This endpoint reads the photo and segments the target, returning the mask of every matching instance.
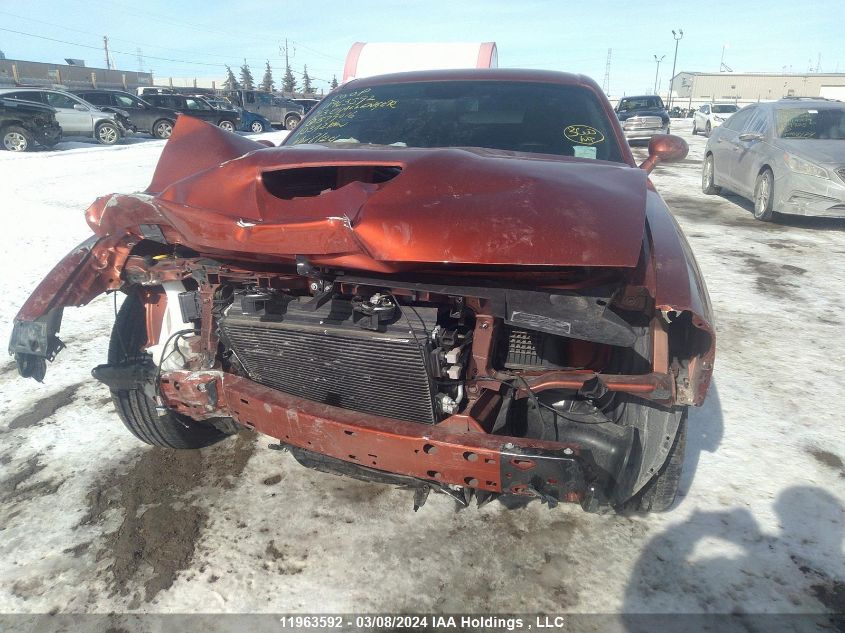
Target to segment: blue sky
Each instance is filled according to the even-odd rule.
[[[670,77],[674,47],[671,29],[685,31],[679,47],[677,70],[717,71],[725,43],[725,63],[735,71],[802,72],[816,65],[820,54],[822,72],[845,72],[845,37],[842,32],[842,1],[769,0],[766,4],[715,0],[575,2],[529,0],[392,2],[372,0],[270,1],[258,0],[192,0],[125,2],[114,0],[0,0],[0,48],[8,58],[60,63],[65,57],[83,58],[89,66],[104,66],[101,37],[108,34],[118,68],[138,71],[137,48],[142,49],[144,70],[152,69],[157,77],[223,77],[223,63],[239,67],[245,57],[258,78],[268,58],[280,80],[284,64],[279,47],[287,37],[292,68],[300,72],[306,63],[317,87],[325,87],[334,73],[340,79],[346,54],[354,41],[497,41],[500,66],[540,68],[584,73],[602,84],[608,48],[613,48],[609,83],[613,95],[650,92],[654,85],[656,66],[653,55],[666,56],[660,67],[660,83],[664,90]],[[62,43],[9,32],[18,31],[69,42]]]

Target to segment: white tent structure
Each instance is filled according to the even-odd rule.
[[[498,68],[498,58],[496,42],[468,43],[372,43],[356,42],[352,46],[347,56],[344,68],[343,83],[352,79],[390,73],[421,70],[482,68]]]

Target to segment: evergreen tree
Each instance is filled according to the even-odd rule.
[[[304,70],[302,78],[303,84],[303,93],[307,95],[313,93],[312,81],[308,73],[307,69],[307,65],[304,65]]]
[[[230,66],[226,65],[227,77],[223,84],[224,87],[228,90],[236,90],[240,88],[240,85],[235,77],[233,72]]]
[[[337,88],[338,86],[338,82],[335,75],[334,74],[331,82],[330,87],[333,90]]]
[[[265,72],[263,77],[261,86],[262,90],[268,92],[272,92],[275,86],[272,74],[272,69],[270,65],[269,60],[267,60],[266,65]]]
[[[292,94],[296,88],[297,82],[289,65],[289,63],[286,67],[286,71],[283,80],[282,88],[284,92]]]
[[[244,64],[241,66],[240,73],[241,84],[245,90],[254,90],[254,80],[250,70],[247,64],[246,59],[244,59]]]

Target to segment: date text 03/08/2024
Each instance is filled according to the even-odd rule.
[[[317,628],[324,629],[331,628],[342,629],[353,628],[357,630],[364,629],[402,628],[407,629],[427,629],[431,627],[439,629],[503,630],[512,631],[540,629],[559,629],[566,625],[565,617],[544,615],[532,618],[505,616],[387,615],[357,615],[353,617],[296,615],[280,617],[280,624],[285,628]]]

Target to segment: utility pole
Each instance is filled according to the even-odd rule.
[[[137,49],[136,47],[136,53],[138,66],[138,70],[139,72],[143,72],[143,57],[142,50],[139,46]]]
[[[606,68],[602,88],[604,93],[608,96],[610,95],[609,86],[612,48],[609,48],[607,54]]]
[[[665,57],[665,54],[659,58],[655,53],[654,55],[654,59],[657,65],[656,69],[653,94],[657,94],[657,84],[658,80],[659,68],[660,64]]]
[[[671,107],[672,101],[672,94],[673,90],[676,66],[679,42],[683,37],[683,30],[680,28],[678,33],[672,30],[673,37],[675,40],[675,50],[673,64],[668,93],[668,101],[667,110]]]
[[[106,69],[111,69],[112,67],[110,59],[109,51],[108,46],[108,37],[103,35],[104,47],[105,55]]]

